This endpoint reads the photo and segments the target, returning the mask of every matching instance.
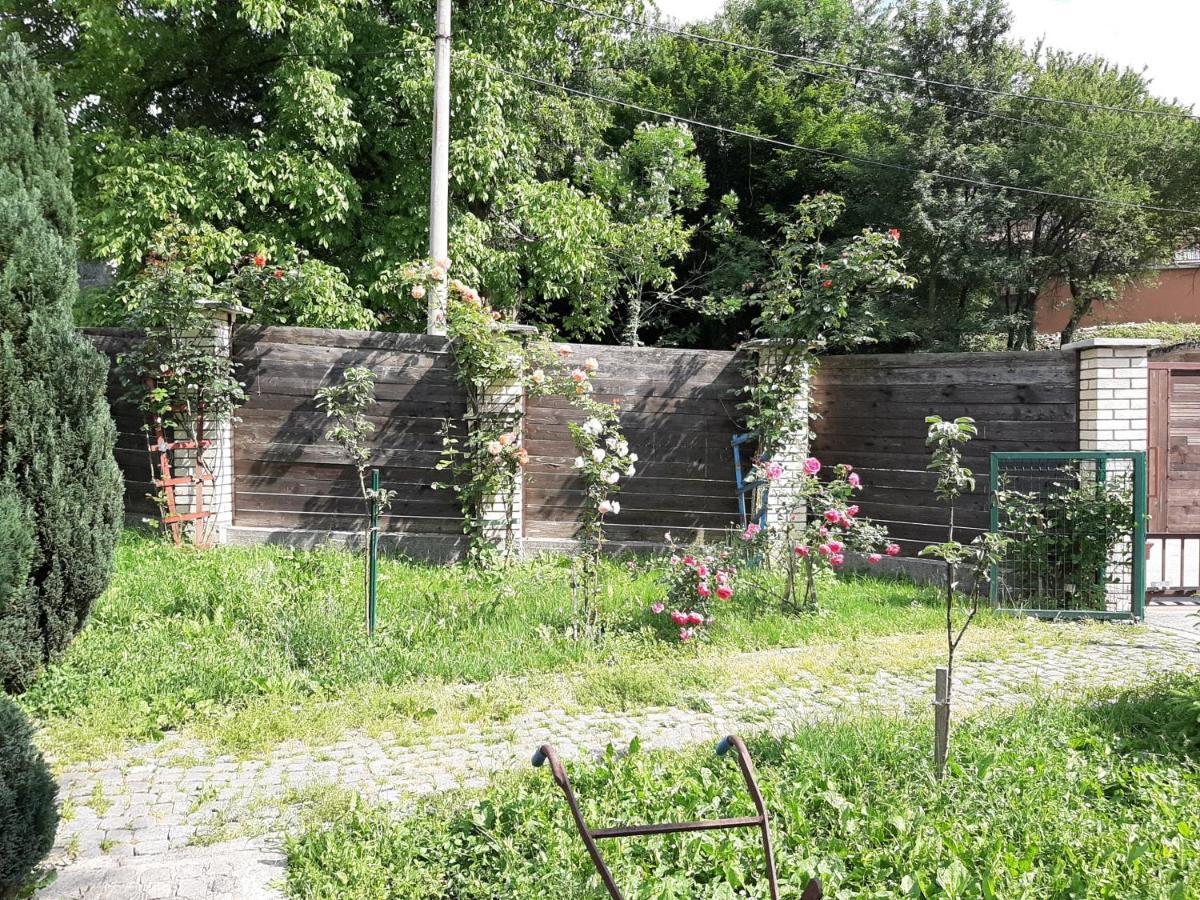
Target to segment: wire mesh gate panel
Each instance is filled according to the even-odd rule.
[[[1141,619],[1144,615],[1146,536],[1146,454],[1139,451],[1078,451],[1070,452],[1004,452],[991,454],[991,530],[1010,538],[1001,562],[992,568],[991,601],[997,608],[1048,617]]]

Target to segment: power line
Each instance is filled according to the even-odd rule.
[[[541,0],[545,3],[591,16],[693,40],[734,49],[835,68],[868,76],[901,80],[912,83],[956,89],[1002,97],[1084,109],[1165,118],[1176,118],[1200,122],[1200,115],[1169,110],[1143,109],[1102,104],[1008,91],[895,73],[882,70],[826,60],[815,57],[775,50],[684,30],[592,9],[561,0]]]
[[[899,164],[807,146],[654,109],[630,102],[567,86],[533,76],[509,70],[495,64],[476,59],[475,62],[510,76],[532,83],[596,101],[624,107],[645,114],[677,121],[694,127],[708,129],[783,148],[814,154],[845,161],[985,188],[1143,211],[1179,214],[1200,217],[1200,210],[1161,206],[1049,191],[913,168]]]

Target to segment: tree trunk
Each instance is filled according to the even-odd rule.
[[[642,321],[643,304],[642,295],[642,282],[640,277],[636,282],[629,300],[627,319],[623,337],[623,343],[633,348],[641,345],[639,334]]]

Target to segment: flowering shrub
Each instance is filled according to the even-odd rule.
[[[819,580],[842,566],[848,553],[862,554],[870,564],[878,563],[884,555],[896,556],[901,551],[898,545],[887,542],[886,530],[862,515],[859,506],[853,502],[854,494],[862,489],[861,477],[847,463],[829,467],[829,477],[823,480],[820,476],[824,467],[816,457],[810,457],[803,462],[789,510],[785,510],[782,525],[774,526],[786,575],[782,603],[784,608],[814,612],[818,607],[817,587]],[[760,530],[752,524],[742,536],[746,542],[758,540]]]
[[[571,351],[535,336],[518,335],[504,327],[503,315],[473,288],[450,275],[450,260],[420,260],[405,267],[398,279],[413,300],[420,301],[444,284],[447,292],[447,324],[457,375],[467,394],[468,406],[463,430],[447,419],[442,428],[443,451],[437,469],[450,472],[452,479],[434,486],[454,490],[458,497],[473,560],[482,565],[508,561],[515,546],[513,504],[517,477],[530,458],[521,443],[523,405],[515,401],[499,405],[488,400],[495,386],[519,386],[526,396],[561,395],[605,423],[604,440],[614,436],[627,448],[612,422],[604,418],[609,408],[590,399],[598,364],[592,358],[573,368],[566,363]],[[605,482],[604,490],[589,488],[589,498],[595,497],[591,515],[614,514],[620,505],[607,499],[615,490],[615,479]],[[505,534],[501,547],[497,548],[489,511],[496,497],[502,499]],[[632,475],[632,461],[627,468],[610,466],[596,475]]]
[[[725,549],[714,554],[711,548],[677,548],[669,533],[665,536],[671,553],[665,560],[663,580],[667,587],[666,600],[655,602],[649,609],[653,614],[666,616],[677,629],[680,641],[687,642],[702,635],[702,629],[716,620],[712,610],[716,601],[727,601],[733,597],[737,567],[732,563],[730,550]]]
[[[580,394],[575,403],[589,413],[582,423],[569,423],[568,427],[578,455],[573,467],[583,480],[585,487],[585,507],[578,538],[582,549],[580,556],[582,591],[581,618],[586,627],[592,627],[600,586],[598,582],[599,562],[603,547],[605,519],[620,514],[620,504],[616,497],[620,490],[621,479],[634,476],[638,455],[630,450],[629,445],[619,427],[619,413],[617,405],[597,402]],[[587,359],[582,367],[572,370],[570,377],[577,390],[592,387],[589,377],[598,370],[595,359]]]

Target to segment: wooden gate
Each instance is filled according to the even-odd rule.
[[[1156,593],[1182,593],[1200,590],[1200,346],[1178,346],[1163,349],[1151,355],[1149,365],[1149,510],[1151,518],[1148,543],[1149,559],[1147,579],[1150,590]]]

